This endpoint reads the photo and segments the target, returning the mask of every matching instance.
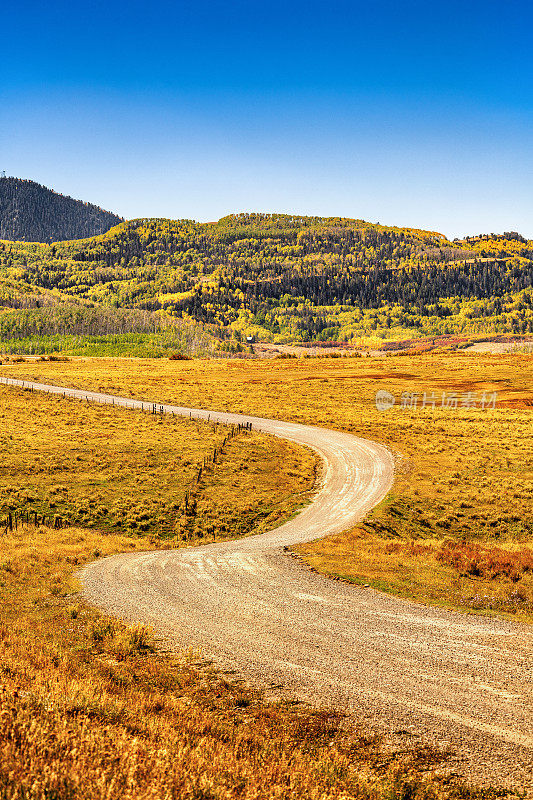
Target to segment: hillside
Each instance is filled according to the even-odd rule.
[[[48,242],[94,236],[105,232],[122,221],[121,218],[94,205],[59,194],[33,181],[4,176],[0,181],[0,239],[16,241],[35,242]]]
[[[111,310],[134,309],[153,315],[149,319],[184,320],[208,326],[216,338],[232,341],[238,350],[246,334],[273,341],[349,341],[370,334],[385,338],[432,336],[442,334],[533,333],[533,244],[514,233],[452,242],[440,233],[371,224],[360,220],[265,214],[241,214],[228,216],[215,223],[196,223],[190,220],[140,219],[122,223],[100,236],[48,244],[0,242],[0,303],[9,309],[26,308],[24,316],[9,312],[9,336],[33,335],[37,327],[42,334],[71,330],[64,320],[64,303],[77,306],[78,322],[92,305],[90,333],[108,333]],[[105,331],[95,326],[98,308],[107,308]],[[0,333],[6,329],[0,318]]]

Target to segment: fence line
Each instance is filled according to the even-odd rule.
[[[213,449],[195,468],[195,475],[189,484],[186,490],[183,502],[178,505],[177,513],[183,510],[186,514],[194,513],[196,509],[196,501],[192,497],[193,491],[210,465],[215,465],[222,454],[227,443],[241,433],[249,433],[252,429],[252,422],[232,424],[213,422],[215,432],[217,425],[221,424],[230,429],[219,445],[215,445]],[[18,529],[18,524],[47,525],[56,529],[71,526],[70,521],[56,515],[42,514],[32,511],[9,512],[0,526],[4,528],[4,533]],[[106,400],[102,394],[99,399],[93,395],[89,400],[89,394],[82,395],[67,394],[65,390],[60,389],[54,391],[42,385],[36,390],[68,399],[84,400],[89,405],[90,399],[99,404],[115,406],[115,398],[110,395]],[[35,391],[35,385],[31,382],[8,378],[0,375],[0,384],[24,389],[31,392]],[[172,414],[175,419],[175,412],[161,404],[153,403],[146,403],[147,411],[150,415]],[[134,401],[130,407],[145,413],[145,403],[141,401]],[[210,425],[211,415],[209,412],[206,420],[199,419]],[[129,408],[126,400],[117,404],[122,407]],[[192,411],[189,411],[189,419],[192,419]]]

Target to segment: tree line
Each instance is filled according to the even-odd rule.
[[[188,220],[142,219],[124,223],[100,236],[45,245],[0,242],[0,272],[5,286],[20,286],[19,296],[31,297],[31,288],[38,287],[50,302],[89,304],[99,309],[131,309],[151,313],[162,311],[171,316],[194,320],[220,330],[257,328],[273,335],[285,335],[307,340],[328,336],[340,336],[361,320],[389,327],[404,325],[424,330],[459,326],[474,318],[498,319],[498,325],[509,330],[531,331],[533,243],[518,235],[450,242],[439,233],[374,225],[358,220],[267,214],[230,215],[216,223],[201,224]],[[95,310],[91,324],[97,328],[96,317],[102,313],[102,327],[107,329],[115,318]],[[136,331],[140,317],[123,317]],[[34,291],[36,305],[45,304]]]

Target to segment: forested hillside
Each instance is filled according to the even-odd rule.
[[[187,220],[144,219],[124,222],[101,236],[46,244],[0,243],[0,303],[10,312],[9,326],[21,336],[40,327],[42,334],[72,330],[72,313],[62,309],[76,305],[79,314],[88,318],[87,332],[108,334],[110,316],[93,309],[135,309],[150,313],[152,318],[205,324],[216,339],[238,342],[250,334],[275,341],[350,340],[373,331],[383,337],[430,335],[453,333],[533,333],[533,243],[514,233],[451,242],[440,233],[370,224],[360,220],[261,214],[238,214],[205,225]],[[53,314],[43,308],[57,306]],[[31,315],[19,309],[34,309]]]
[[[0,182],[0,239],[30,242],[45,242],[94,236],[105,232],[122,221],[121,218],[94,205],[59,194],[35,182],[11,177],[1,177]]]

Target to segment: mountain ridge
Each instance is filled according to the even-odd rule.
[[[98,236],[49,244],[0,241],[0,305],[7,309],[28,309],[68,303],[79,306],[138,310],[207,325],[224,339],[252,336],[272,341],[350,341],[375,330],[385,332],[392,338],[460,333],[533,333],[533,243],[516,234],[451,242],[437,232],[378,225],[359,220],[240,212],[213,223],[151,218],[124,221]],[[40,312],[44,330],[56,330],[58,312]]]
[[[126,221],[111,215],[112,226],[94,236],[42,242],[0,241],[0,338],[15,340],[40,336],[143,334],[180,323],[201,327],[221,343],[241,353],[247,338],[275,342],[352,342],[363,336],[398,339],[461,334],[521,334],[533,332],[533,243],[515,232],[479,235],[452,241],[440,232],[371,223],[357,219],[240,211],[212,222],[147,217]],[[33,347],[34,338],[23,346]]]

